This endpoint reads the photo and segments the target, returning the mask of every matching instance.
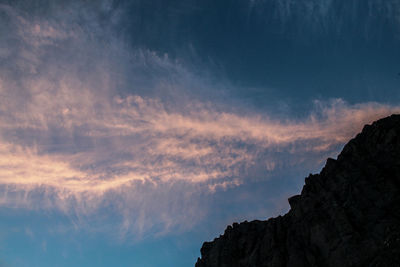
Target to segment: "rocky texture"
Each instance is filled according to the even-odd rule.
[[[227,227],[223,235],[211,242],[205,242],[201,250],[202,258],[197,260],[196,267],[217,266],[223,267],[248,266],[260,267],[265,266],[277,267],[284,266],[294,267],[325,266],[400,266],[400,115],[393,115],[364,127],[362,132],[348,143],[336,160],[329,159],[320,174],[307,176],[301,194],[289,198],[291,209],[286,215],[264,221],[246,222]]]

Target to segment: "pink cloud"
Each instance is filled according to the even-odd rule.
[[[204,83],[175,61],[150,51],[139,50],[128,53],[118,40],[110,39],[108,48],[89,36],[75,24],[38,20],[30,21],[25,16],[1,4],[0,9],[6,10],[13,27],[11,39],[18,40],[18,45],[9,48],[2,55],[10,61],[6,68],[0,68],[0,205],[36,209],[56,209],[66,213],[78,214],[78,218],[91,214],[108,205],[113,206],[121,217],[121,236],[129,235],[129,231],[144,234],[149,231],[164,233],[175,227],[191,227],[205,212],[200,206],[207,196],[245,184],[255,169],[266,176],[288,166],[276,153],[284,154],[286,161],[306,160],[305,154],[311,154],[320,160],[351,138],[367,123],[391,114],[400,112],[400,106],[375,103],[348,104],[342,100],[316,101],[310,114],[302,119],[278,119],[272,114],[249,112],[244,114],[234,109],[226,110],[222,103],[211,103],[188,97],[189,101],[182,102],[179,96],[193,86],[212,86],[212,83]],[[171,73],[178,80],[171,83],[158,77],[157,71]],[[160,95],[167,94],[172,99],[168,103],[156,94],[145,94],[154,87]],[[150,82],[140,76],[150,70],[157,70]],[[129,71],[132,79],[120,79],[121,74]],[[129,94],[120,88],[129,87]]]

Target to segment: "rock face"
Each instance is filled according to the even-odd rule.
[[[207,267],[214,266],[225,267],[246,266],[257,267],[268,266],[279,267],[283,266],[294,267],[325,266],[400,266],[400,115],[392,115],[365,127],[359,134],[346,145],[336,160],[328,159],[320,174],[308,176],[305,180],[305,184],[300,195],[289,198],[291,209],[286,215],[264,221],[246,222],[227,227],[223,235],[211,242],[205,242],[201,249],[202,258],[197,260],[196,267]]]

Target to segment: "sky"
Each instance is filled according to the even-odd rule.
[[[300,192],[308,173],[318,173],[329,157],[335,158],[345,143],[357,134],[365,124],[400,111],[400,2],[396,0],[134,0],[70,0],[0,0],[0,266],[126,266],[145,267],[168,266],[181,267],[194,266],[203,242],[219,236],[230,223],[258,219],[263,220],[283,214],[289,209],[287,198]]]

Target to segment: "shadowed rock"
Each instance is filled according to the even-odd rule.
[[[224,267],[246,266],[257,267],[267,266],[276,267],[286,266],[291,267],[328,266],[400,266],[400,115],[392,115],[364,127],[363,131],[346,145],[336,160],[328,159],[320,174],[307,176],[301,194],[289,198],[291,209],[286,215],[264,221],[246,222],[227,227],[223,235],[211,242],[205,242],[201,249],[202,258],[197,260],[196,267],[209,267],[213,266]]]

